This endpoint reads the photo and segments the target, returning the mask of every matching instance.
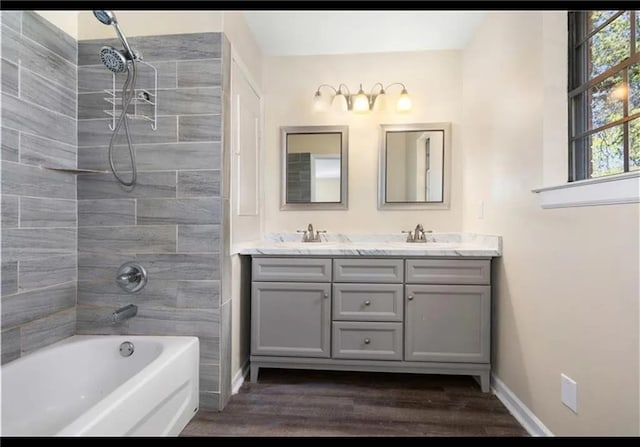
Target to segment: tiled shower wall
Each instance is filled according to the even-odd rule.
[[[112,74],[100,63],[99,50],[104,45],[121,46],[116,39],[79,41],[78,49],[78,168],[105,172],[81,174],[77,177],[78,221],[78,280],[77,333],[84,334],[192,335],[200,338],[200,407],[217,410],[228,399],[229,373],[220,367],[228,368],[230,335],[226,336],[230,320],[230,304],[228,296],[221,300],[221,274],[226,262],[223,244],[228,235],[221,180],[224,109],[228,110],[228,95],[222,95],[223,70],[229,71],[229,43],[221,32],[129,38],[130,45],[158,70],[158,110],[157,130],[152,130],[150,123],[141,119],[130,123],[138,171],[137,186],[129,188],[119,185],[108,170],[107,147],[111,132],[108,127],[110,119],[103,111],[111,105],[104,101],[105,90],[112,86]],[[149,279],[146,288],[140,294],[130,295],[120,290],[114,280],[118,266],[129,261],[137,261],[147,269]],[[131,303],[138,305],[138,316],[117,325],[110,324],[110,317],[113,310]],[[127,145],[121,136],[116,147],[116,164],[126,179],[130,177]],[[153,79],[148,68],[140,63],[138,87],[151,89]],[[118,74],[116,85],[122,85],[126,75]]]
[[[33,350],[55,342],[74,334],[76,321],[76,278],[77,256],[76,179],[74,174],[46,168],[75,168],[77,151],[76,108],[77,42],[32,11],[2,11],[2,68],[2,123],[1,136],[2,180],[2,277],[1,320],[2,364]]]

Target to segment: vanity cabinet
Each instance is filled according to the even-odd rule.
[[[491,259],[372,257],[254,256],[252,260],[252,289],[251,380],[256,382],[260,368],[295,368],[472,375],[478,377],[483,391],[489,391],[491,299],[490,273]]]

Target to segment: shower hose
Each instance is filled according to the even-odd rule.
[[[135,155],[129,129],[127,117],[127,111],[135,94],[135,87],[137,74],[135,61],[131,59],[131,69],[127,71],[127,77],[122,89],[122,99],[123,105],[121,114],[117,120],[109,143],[108,154],[109,162],[111,170],[116,179],[122,184],[126,186],[131,186],[135,185],[137,178],[137,172],[135,160]],[[114,145],[120,130],[123,125],[125,130],[132,170],[131,180],[127,182],[117,172],[113,159],[113,153]]]

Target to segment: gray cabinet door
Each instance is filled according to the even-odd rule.
[[[331,300],[329,283],[300,283],[254,282],[252,286],[252,315],[251,354],[257,355],[312,357],[321,357],[328,358],[330,354],[330,316]]]
[[[490,361],[490,286],[462,285],[406,285],[405,296],[405,361],[429,361],[485,363]]]

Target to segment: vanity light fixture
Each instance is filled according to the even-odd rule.
[[[393,83],[385,87],[378,81],[372,88],[369,94],[364,91],[361,83],[357,94],[352,94],[346,85],[341,83],[337,88],[327,84],[321,84],[316,90],[313,100],[313,106],[315,111],[326,111],[333,102],[336,97],[342,97],[345,101],[348,110],[358,113],[366,113],[373,110],[380,110],[384,109],[387,95],[386,90],[393,86],[398,85],[402,87],[401,93],[396,103],[396,111],[401,112],[407,112],[411,110],[412,105],[412,101],[404,84],[399,82]],[[323,95],[321,89],[331,89],[331,93]]]

